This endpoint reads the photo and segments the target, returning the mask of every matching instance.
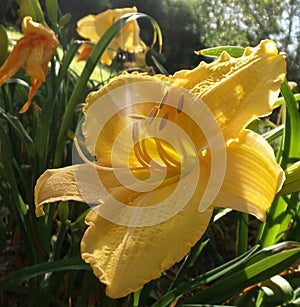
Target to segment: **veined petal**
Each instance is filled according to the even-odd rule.
[[[36,184],[35,189],[35,197],[36,213],[37,217],[45,215],[43,208],[44,204],[53,202],[62,201],[74,200],[84,202],[77,185],[76,179],[74,175],[74,168],[81,166],[68,166],[68,167],[56,169],[49,169],[44,172],[39,178]]]
[[[231,58],[228,54],[224,52],[217,61],[209,64],[202,62],[193,70],[184,70],[176,73],[170,77],[171,81],[179,85],[189,89],[204,101],[212,111],[224,134],[225,138],[236,137],[239,131],[247,125],[250,121],[259,116],[267,115],[271,112],[273,103],[278,96],[280,85],[284,79],[286,71],[285,54],[278,54],[275,42],[268,40],[264,40],[256,48],[246,48],[243,56],[237,59]]]
[[[66,201],[71,200],[93,204],[97,204],[106,202],[107,196],[104,194],[108,194],[112,197],[120,202],[131,205],[132,201],[142,192],[135,192],[120,184],[113,171],[102,171],[96,168],[96,165],[92,166],[87,164],[80,164],[57,169],[48,169],[40,176],[36,184],[34,194],[35,194],[36,216],[44,216],[43,206],[46,204],[59,201]],[[100,190],[100,182],[105,187]]]
[[[230,208],[251,214],[255,216],[259,219],[264,220],[267,211],[271,205],[276,193],[280,190],[285,179],[284,172],[277,163],[275,159],[274,153],[271,147],[263,137],[249,130],[242,130],[237,139],[229,140],[227,147],[227,166],[226,173],[222,187],[214,203],[218,206]]]
[[[158,205],[155,209],[155,214],[145,216],[151,220],[151,226],[133,227],[124,226],[110,221],[97,214],[97,207],[88,214],[86,221],[89,226],[83,237],[81,246],[82,258],[92,266],[94,273],[101,281],[107,285],[107,294],[114,298],[125,296],[129,293],[142,287],[147,281],[159,277],[162,272],[183,258],[194,244],[199,240],[205,231],[210,220],[213,209],[211,205],[205,212],[199,213],[199,204],[209,178],[209,170],[203,165],[199,182],[193,189],[189,183],[191,179],[195,180],[193,175],[183,184],[186,188],[178,190],[181,196],[169,197],[178,185],[171,182],[152,191],[144,193],[134,193],[119,184],[116,180],[111,177],[112,172],[102,172],[101,176],[107,174],[108,178],[103,178],[102,182],[106,182],[113,197],[118,199],[136,209],[138,213],[145,207],[150,208],[154,205]],[[89,172],[90,166],[84,165],[75,165],[71,167],[46,171],[38,180],[35,191],[36,214],[40,216],[44,214],[42,208],[45,203],[63,200],[74,200],[81,201],[85,200],[81,195],[78,180],[75,173],[80,172],[86,194],[93,194],[98,182],[92,180]],[[187,194],[187,203],[182,209],[180,201]],[[162,215],[171,217],[161,222],[156,222]],[[160,206],[161,200],[166,200],[167,206]],[[107,202],[104,195],[103,203]],[[95,195],[95,200],[100,196]],[[172,212],[169,216],[170,207]]]
[[[162,223],[156,225],[145,227],[126,227],[112,223],[104,219],[92,211],[87,216],[86,221],[89,226],[83,237],[81,247],[82,258],[92,266],[94,274],[98,277],[100,281],[107,285],[106,291],[107,295],[113,298],[117,298],[125,296],[131,292],[139,289],[147,282],[160,276],[162,272],[183,258],[194,244],[198,241],[205,231],[212,214],[212,207],[209,207],[204,213],[199,213],[198,208],[202,188],[197,190],[190,202],[176,215],[170,219]],[[163,194],[169,194],[169,190],[175,188],[171,185],[144,195],[137,198],[134,202],[133,206],[140,206],[145,203],[149,204],[161,200]]]

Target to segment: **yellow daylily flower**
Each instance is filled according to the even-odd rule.
[[[88,15],[79,20],[77,24],[77,31],[80,36],[89,40],[93,44],[97,43],[109,27],[122,16],[129,13],[136,13],[137,11],[136,6],[131,8],[125,8],[111,9],[97,15]],[[126,24],[114,38],[101,58],[101,63],[105,65],[111,65],[113,58],[116,56],[118,48],[131,53],[138,53],[143,52],[146,48],[145,44],[139,37],[140,29],[136,20],[134,20]],[[79,60],[86,60],[92,51],[92,45],[83,44],[79,49]]]
[[[44,215],[43,206],[50,202],[73,200],[93,204],[93,208],[86,217],[87,229],[81,242],[81,254],[83,259],[92,266],[94,274],[106,285],[106,294],[113,298],[119,298],[139,289],[147,282],[160,276],[163,271],[182,259],[205,232],[215,206],[227,207],[252,214],[263,221],[276,193],[281,188],[285,178],[283,171],[277,163],[272,148],[263,137],[244,128],[253,118],[269,114],[278,95],[280,86],[285,77],[286,66],[284,54],[279,54],[274,41],[266,40],[254,48],[247,48],[241,58],[233,59],[225,51],[218,60],[209,64],[202,62],[195,69],[180,71],[170,76],[123,73],[98,91],[89,95],[85,109],[85,121],[82,127],[86,148],[95,159],[95,164],[87,160],[80,149],[80,141],[74,140],[80,156],[86,163],[45,171],[38,180],[35,189],[36,216]],[[217,188],[214,196],[208,193],[210,185]],[[157,180],[163,172],[163,180]],[[118,207],[119,202],[125,205]]]
[[[23,19],[22,28],[24,35],[17,43],[0,69],[0,87],[20,69],[24,67],[26,75],[31,77],[31,85],[27,102],[24,105],[20,111],[22,113],[27,111],[32,101],[34,95],[42,83],[45,82],[48,71],[48,64],[59,43],[53,31],[49,28],[41,24],[34,22],[30,16],[28,16]]]

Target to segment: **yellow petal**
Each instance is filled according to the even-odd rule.
[[[35,196],[36,216],[44,216],[43,206],[46,204],[59,201],[64,201],[73,200],[81,202],[85,202],[92,205],[102,203],[106,203],[110,196],[119,201],[120,202],[130,204],[141,192],[135,192],[121,185],[113,171],[102,171],[97,169],[93,166],[86,164],[80,164],[57,169],[48,169],[38,178],[35,188]]]
[[[225,138],[236,137],[239,131],[243,128],[251,121],[258,116],[266,115],[271,112],[273,104],[278,96],[280,85],[284,79],[286,71],[285,55],[278,53],[275,43],[269,40],[264,40],[256,48],[246,48],[244,55],[238,59],[232,58],[224,52],[217,61],[209,64],[202,62],[193,70],[184,70],[176,73],[170,77],[171,81],[179,85],[189,89],[204,101],[212,111],[224,134]]]
[[[89,226],[82,241],[82,256],[85,261],[91,264],[95,273],[101,281],[107,284],[107,294],[112,297],[121,297],[126,295],[130,292],[141,288],[147,281],[159,277],[162,272],[184,257],[189,250],[200,238],[206,229],[212,214],[212,205],[204,212],[199,213],[199,204],[209,180],[210,169],[204,163],[201,167],[201,173],[191,174],[183,177],[181,182],[174,183],[169,181],[152,191],[143,193],[130,190],[118,182],[111,171],[96,172],[106,186],[108,192],[115,199],[119,199],[131,213],[130,209],[134,209],[134,215],[128,217],[137,227],[128,226],[115,222],[100,217],[97,213],[102,214],[101,208],[106,204],[109,212],[113,204],[104,193],[94,193],[98,189],[99,181],[94,179],[87,169],[93,169],[88,165],[77,165],[60,169],[46,171],[37,182],[35,193],[36,212],[39,216],[43,214],[42,208],[45,203],[62,200],[87,200],[82,192],[95,199],[89,203],[94,204],[100,201],[102,205],[95,208],[86,219]],[[123,221],[123,212],[113,211],[112,219],[119,215]],[[140,218],[145,221],[147,226],[139,226]],[[182,199],[186,199],[186,203],[182,205]],[[191,184],[196,178],[196,185]],[[162,201],[166,201],[164,205],[160,205]],[[150,210],[153,214],[147,214]],[[161,220],[162,216],[167,218]],[[199,175],[201,180],[197,180]],[[176,190],[177,194],[172,193]]]
[[[92,266],[94,274],[98,277],[100,281],[107,285],[106,291],[107,295],[113,298],[117,298],[125,296],[131,292],[139,289],[147,282],[160,276],[162,272],[183,258],[194,244],[200,239],[206,229],[212,214],[212,207],[208,208],[205,212],[199,213],[198,208],[201,197],[201,192],[199,188],[191,200],[184,209],[172,218],[162,223],[156,225],[145,227],[126,227],[112,223],[104,219],[92,211],[87,216],[86,221],[89,226],[83,237],[81,247],[82,258]],[[136,199],[133,205],[139,206],[145,203],[152,203],[160,200],[165,193],[168,194],[172,186],[167,187],[144,195]]]
[[[158,81],[157,85],[154,89],[157,93],[157,102],[163,93],[162,90],[164,86],[162,83],[160,86],[160,77],[153,77],[143,74],[122,74],[122,75],[114,79],[108,84],[100,89],[99,91],[89,94],[86,100],[87,103],[84,109],[86,120],[83,127],[83,132],[86,139],[86,144],[90,153],[96,156],[96,160],[103,165],[111,166],[111,159],[112,147],[115,141],[119,136],[120,132],[127,126],[135,121],[135,119],[129,117],[130,114],[135,114],[147,115],[151,110],[155,102],[151,102],[133,106],[132,106],[124,101],[124,109],[120,112],[115,113],[115,97],[111,93],[116,89],[131,84],[138,84],[139,82]],[[99,120],[96,115],[99,109],[96,105],[94,110],[90,110],[96,101],[100,104],[104,104],[104,99],[111,99],[111,103],[105,105],[106,111],[106,115],[111,113],[111,118],[105,125],[101,131],[95,127],[99,126]],[[124,135],[123,149],[127,153],[131,148],[132,138],[131,131]],[[118,166],[124,165],[124,158],[121,157],[121,160]],[[92,140],[97,140],[96,149],[93,144],[96,143]],[[145,95],[148,94],[144,92]],[[102,121],[104,117],[102,116]]]
[[[36,184],[35,189],[35,194],[36,216],[43,216],[44,214],[43,208],[44,204],[59,201],[65,201],[69,200],[84,201],[79,191],[74,173],[74,169],[78,166],[70,166],[65,168],[55,169],[49,169],[44,172],[39,178]]]
[[[98,33],[97,32],[95,25],[96,16],[94,15],[89,15],[84,17],[77,22],[77,31],[79,35],[90,40],[95,43],[96,42],[98,41],[100,37]]]
[[[264,220],[268,209],[271,205],[276,193],[281,187],[285,178],[284,172],[276,162],[273,150],[263,137],[249,130],[242,130],[236,139],[228,141],[227,150],[227,170],[221,190],[215,201],[216,205],[237,210],[251,214],[255,216],[259,219]]]
[[[78,21],[77,26],[77,32],[83,37],[90,40],[91,42],[96,43],[104,34],[107,29],[116,21],[122,16],[129,13],[133,13],[137,12],[136,6],[131,8],[122,8],[118,9],[108,10],[95,16],[96,15],[89,15],[84,17]],[[101,59],[102,64],[107,65],[111,65],[113,59],[117,53],[117,49],[120,48],[123,50],[131,52],[141,52],[145,50],[146,46],[144,42],[140,39],[140,29],[136,20],[134,20],[126,24],[114,38],[102,56]]]

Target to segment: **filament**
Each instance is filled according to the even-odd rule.
[[[87,164],[95,168],[96,169],[104,171],[112,171],[116,170],[121,171],[127,171],[140,170],[145,168],[143,167],[112,167],[100,165],[93,162],[87,159],[87,158],[84,154],[81,149],[78,141],[76,137],[75,136],[74,141],[75,147],[81,159]]]

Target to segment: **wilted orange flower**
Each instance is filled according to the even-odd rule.
[[[28,99],[20,111],[22,113],[27,111],[32,101],[32,99],[37,90],[43,82],[45,82],[48,71],[48,64],[54,52],[60,43],[51,29],[41,24],[32,21],[32,17],[28,16],[23,19],[22,28],[24,35],[17,43],[8,57],[0,69],[0,87],[20,69],[24,67],[26,75],[31,77],[31,87],[30,87]]]
[[[97,15],[88,15],[79,20],[77,24],[77,31],[79,35],[89,40],[93,44],[97,43],[109,27],[122,16],[128,13],[136,13],[137,11],[136,6],[131,8],[124,8],[108,10]],[[139,34],[140,30],[137,21],[131,21],[125,25],[115,37],[101,57],[101,63],[105,65],[111,65],[112,59],[116,56],[118,48],[133,53],[138,53],[144,51],[146,47],[145,43],[140,38]],[[79,60],[86,60],[89,56],[92,50],[92,45],[83,44],[81,48],[79,48]]]

